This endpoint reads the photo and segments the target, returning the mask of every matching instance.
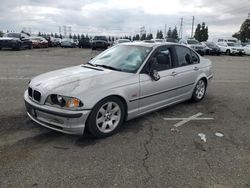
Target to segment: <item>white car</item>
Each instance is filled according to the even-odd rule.
[[[115,45],[122,43],[131,42],[129,39],[119,39],[115,41],[114,44]]]
[[[226,42],[220,42],[216,44],[220,47],[221,52],[226,54],[229,55],[233,55],[238,54],[236,55],[241,55],[245,54],[244,48],[239,44],[238,43]]]
[[[245,46],[244,49],[246,55],[250,55],[250,44],[249,44]]]
[[[63,40],[62,38],[61,45],[62,49],[64,47],[71,47],[75,48],[77,46],[73,39],[68,38],[64,38]]]
[[[45,127],[68,134],[83,134],[85,128],[89,130],[97,138],[109,136],[115,133],[123,123],[123,122],[162,108],[191,99],[197,102],[201,101],[205,96],[207,89],[213,77],[211,60],[200,57],[194,50],[183,45],[168,43],[158,43],[134,42],[132,43],[124,43],[116,45],[110,48],[89,61],[88,63],[43,74],[32,79],[29,84],[28,88],[25,92],[24,97],[28,115],[32,120]]]

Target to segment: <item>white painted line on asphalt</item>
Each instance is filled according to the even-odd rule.
[[[215,80],[212,82],[219,83],[249,83],[249,81],[247,80]]]
[[[168,120],[170,121],[173,120],[171,121],[185,120],[190,118],[164,118],[164,120]],[[191,119],[194,120],[212,120],[215,118],[194,118],[196,119]]]
[[[200,112],[196,114],[187,118],[162,118],[167,121],[171,121],[175,120],[173,121],[181,120],[181,121],[173,125],[176,127],[176,128],[181,126],[189,122],[189,121],[198,120],[214,120],[214,118],[197,118],[199,117],[204,114],[202,113],[200,113]]]
[[[0,77],[0,80],[29,80],[32,78],[22,77]]]

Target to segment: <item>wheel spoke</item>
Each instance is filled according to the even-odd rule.
[[[120,116],[114,115],[113,115],[111,119],[113,121],[119,121],[120,120]]]
[[[99,111],[99,113],[103,114],[101,115],[104,116],[106,112],[106,111],[102,106]]]
[[[107,122],[104,122],[101,127],[100,127],[103,132],[105,132],[107,127]]]
[[[107,106],[107,111],[111,111],[112,109],[112,102],[109,102]]]
[[[100,123],[104,123],[104,119],[102,115],[101,117],[97,119],[96,123],[99,125]]]
[[[115,113],[120,111],[120,110],[119,106],[115,106],[112,110],[112,113]]]

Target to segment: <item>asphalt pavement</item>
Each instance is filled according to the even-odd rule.
[[[212,61],[214,72],[214,79],[204,100],[199,103],[186,102],[157,111],[125,123],[117,134],[104,139],[95,139],[87,133],[82,136],[67,135],[44,128],[30,120],[26,115],[23,98],[23,94],[28,85],[29,80],[36,75],[53,70],[76,65],[86,62],[100,52],[87,49],[73,49],[49,48],[18,51],[4,50],[0,51],[0,183],[0,187],[92,187],[99,188],[124,187],[149,188],[164,187],[176,187],[229,188],[250,187],[250,56],[204,56]],[[177,128],[176,124],[183,120],[187,121]]]

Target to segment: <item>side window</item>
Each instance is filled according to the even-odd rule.
[[[193,59],[191,59],[193,63],[193,64],[197,64],[201,61],[199,61],[199,57],[196,53],[191,50],[191,58]]]
[[[161,48],[163,49],[158,50],[154,56],[153,55],[153,60],[155,61],[154,65],[154,69],[158,70],[156,71],[161,71],[169,69],[172,67],[171,57],[171,53],[170,49],[166,48]]]
[[[178,65],[177,65],[178,67],[185,66],[192,64],[193,64],[193,63],[191,55],[191,50],[188,48],[180,46],[176,46],[176,52],[178,59]]]

